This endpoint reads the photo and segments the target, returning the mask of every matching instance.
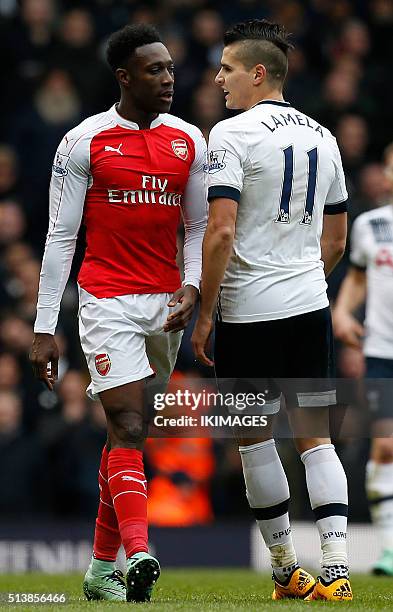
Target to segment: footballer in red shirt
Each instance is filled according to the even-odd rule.
[[[87,247],[78,278],[80,339],[92,379],[86,393],[93,398],[100,398],[107,417],[108,442],[103,450],[99,474],[100,500],[96,525],[92,560],[85,576],[84,591],[88,599],[148,601],[161,570],[158,561],[147,552],[147,490],[142,453],[145,434],[143,415],[143,394],[148,379],[155,375],[155,384],[166,386],[175,364],[183,330],[190,320],[198,295],[201,271],[201,246],[207,218],[207,204],[204,169],[206,145],[200,129],[168,113],[173,97],[174,75],[173,61],[155,29],[147,25],[125,26],[110,37],[106,57],[120,85],[121,101],[105,112],[88,118],[65,135],[55,155],[50,190],[50,221],[42,267],[31,360],[36,374],[51,390],[57,377],[58,351],[54,337],[63,292],[68,279],[80,224],[85,224]],[[183,283],[176,263],[176,234],[182,217],[185,230]],[[114,566],[120,544],[126,550],[127,572],[125,578]]]

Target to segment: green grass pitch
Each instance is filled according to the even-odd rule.
[[[294,610],[309,609],[320,611],[342,604],[294,601],[274,602],[270,600],[272,581],[270,576],[246,570],[211,570],[207,569],[183,570],[164,570],[154,593],[154,598],[150,604],[141,604],[89,602],[83,599],[81,591],[82,576],[73,574],[63,575],[50,575],[36,574],[0,576],[0,591],[25,592],[66,593],[69,599],[67,604],[25,605],[0,605],[1,610],[10,611],[42,610],[48,612],[54,611],[59,612],[119,610],[131,606],[136,610],[149,610],[153,612],[189,611],[194,612],[262,612],[280,609]],[[352,604],[348,604],[352,612],[380,610],[388,612],[393,610],[393,578],[383,578],[361,575],[351,576],[355,599]]]

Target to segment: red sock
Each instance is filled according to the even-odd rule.
[[[98,479],[100,491],[100,500],[96,522],[94,542],[93,550],[95,558],[106,561],[115,561],[121,544],[121,540],[116,513],[114,509],[112,500],[108,484],[108,452],[105,445],[102,454]]]
[[[141,451],[134,449],[116,448],[109,451],[108,468],[108,484],[116,513],[121,537],[127,559],[137,552],[148,552],[147,541],[147,489],[143,463],[143,456]]]

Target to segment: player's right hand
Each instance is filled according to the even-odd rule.
[[[196,359],[204,365],[212,367],[214,363],[206,354],[206,350],[208,349],[210,337],[213,329],[213,323],[211,318],[203,318],[199,316],[195,324],[194,330],[191,339],[191,341]]]
[[[45,383],[49,390],[53,390],[54,384],[58,377],[58,369],[59,351],[53,335],[45,333],[35,333],[29,357],[34,373],[37,378]]]
[[[363,325],[354,317],[352,315],[342,311],[337,310],[333,312],[333,325],[335,337],[348,346],[359,349],[362,348],[362,342],[365,331]]]

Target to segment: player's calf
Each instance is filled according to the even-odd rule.
[[[322,556],[321,567],[322,585],[328,585],[339,579],[348,580],[348,563],[346,537],[348,508],[347,482],[344,470],[332,444],[321,444],[302,453],[301,458],[306,470],[306,479],[309,496],[320,538]]]
[[[127,385],[121,389],[114,389],[101,394],[108,423],[108,433],[111,449],[108,456],[108,485],[117,520],[122,543],[125,550],[127,562],[127,573],[126,580],[128,601],[149,601],[152,588],[160,573],[159,562],[148,554],[147,493],[147,483],[144,471],[142,448],[146,433],[146,423],[144,419],[142,386],[138,382]]]

